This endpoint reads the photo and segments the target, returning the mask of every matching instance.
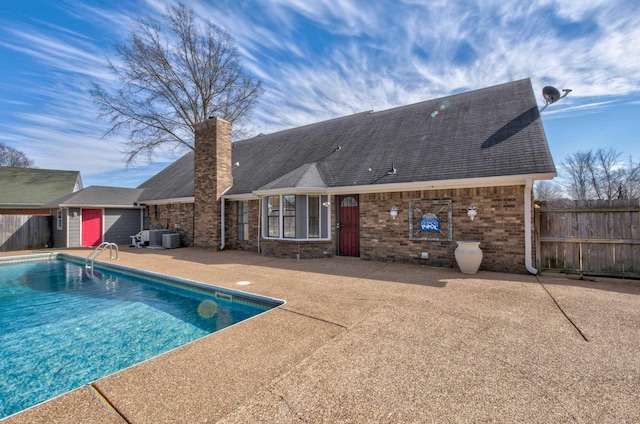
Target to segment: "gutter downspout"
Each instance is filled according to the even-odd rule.
[[[528,272],[537,276],[538,270],[532,266],[532,228],[531,224],[532,220],[532,204],[531,200],[533,184],[533,180],[529,178],[526,181],[524,193],[524,204],[525,234],[525,266]]]
[[[221,236],[221,244],[219,250],[224,250],[225,248],[225,200],[224,195],[220,197],[221,207],[221,211],[220,215],[221,219],[221,230],[220,228]]]
[[[225,199],[224,194],[232,188],[230,187],[229,187],[223,191],[220,197],[221,207],[220,212],[221,226],[220,231],[221,237],[221,241],[220,250],[224,250],[225,246],[225,225],[226,227],[225,218]]]

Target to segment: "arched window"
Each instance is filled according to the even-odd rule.
[[[354,207],[358,206],[356,199],[352,197],[346,197],[342,200],[341,205],[341,207]]]

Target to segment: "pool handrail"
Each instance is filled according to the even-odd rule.
[[[106,242],[102,242],[88,255],[85,261],[85,267],[93,269],[93,264],[95,259],[109,246],[110,252],[110,259],[113,259],[112,252],[114,246],[116,249],[116,260],[119,260],[119,252],[117,243]],[[90,261],[90,266],[89,264]]]

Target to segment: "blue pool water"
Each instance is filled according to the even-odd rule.
[[[48,256],[44,259],[15,263],[0,263],[0,419],[51,398],[158,355],[268,310],[283,302],[220,288],[211,288],[200,284],[172,278],[163,282],[153,274],[137,275],[122,267],[86,268],[83,262],[66,255]]]

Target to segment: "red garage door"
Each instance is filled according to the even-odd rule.
[[[96,246],[100,244],[102,240],[102,209],[82,209],[82,246]]]

